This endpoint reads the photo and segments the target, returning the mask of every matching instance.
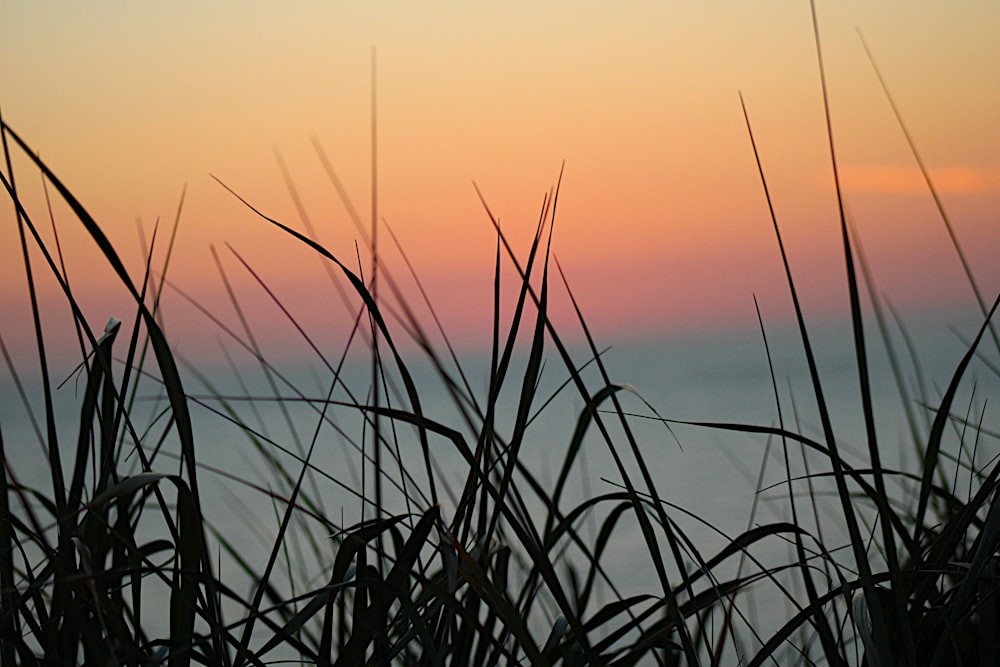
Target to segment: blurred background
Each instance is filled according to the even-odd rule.
[[[592,329],[607,343],[756,325],[754,293],[768,322],[788,321],[791,303],[738,97],[745,99],[806,312],[817,318],[843,318],[847,310],[843,263],[811,19],[808,3],[510,2],[494,9],[453,2],[140,3],[42,3],[8,0],[0,24],[0,107],[4,119],[36,150],[106,230],[136,281],[142,277],[146,245],[159,222],[153,273],[161,269],[173,222],[185,193],[169,277],[172,284],[225,320],[232,311],[210,250],[212,246],[274,354],[295,354],[284,318],[232,252],[238,252],[314,336],[342,345],[353,312],[343,307],[319,260],[236,200],[213,175],[269,216],[306,231],[279,167],[279,153],[322,243],[349,266],[357,266],[355,243],[370,275],[370,253],[315,151],[320,144],[368,230],[372,216],[372,59],[377,60],[377,214],[396,234],[449,332],[461,347],[488,346],[496,234],[472,184],[476,183],[518,254],[526,255],[544,201],[565,163],[553,247]],[[904,312],[978,311],[960,264],[859,38],[862,30],[933,178],[988,301],[1000,286],[1000,264],[995,261],[1000,190],[1000,88],[996,83],[1000,10],[995,3],[819,2],[818,11],[841,175],[848,208],[882,291]],[[129,312],[127,296],[56,196],[52,209],[72,287],[99,331],[109,316]],[[2,335],[14,349],[30,349],[26,285],[12,207],[0,207]],[[220,332],[170,288],[162,303],[170,340],[196,358]],[[16,185],[43,236],[53,238],[39,174],[15,151]],[[424,318],[426,314],[397,250],[382,232],[383,265]],[[57,284],[40,276],[43,302],[60,303]],[[552,305],[557,317],[569,315],[568,300],[560,290]]]

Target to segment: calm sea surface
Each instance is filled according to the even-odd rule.
[[[619,394],[637,443],[661,498],[676,505],[670,515],[704,559],[712,556],[730,537],[748,528],[756,498],[755,524],[790,517],[782,443],[764,436],[658,421],[657,414],[666,419],[778,425],[779,413],[761,333],[749,330],[616,344],[602,356],[611,380],[635,388]],[[183,374],[191,402],[205,514],[238,554],[259,569],[265,565],[283,507],[263,491],[287,494],[288,484],[275,471],[278,464],[294,477],[302,467],[296,456],[315,442],[306,493],[336,526],[348,527],[373,511],[359,496],[363,488],[369,504],[374,495],[371,465],[362,465],[362,449],[371,456],[370,426],[364,426],[356,409],[333,404],[320,414],[333,374],[317,361],[280,366],[273,387],[253,360],[199,367],[210,387],[189,370]],[[569,375],[554,347],[548,344],[542,376],[519,459],[544,488],[552,489],[585,401],[572,385],[559,389]],[[908,323],[920,372],[902,341],[898,341],[902,374],[921,433],[927,430],[928,411],[917,398],[921,390],[929,403],[938,403],[961,358],[977,328],[975,318],[922,317]],[[851,464],[864,468],[867,457],[858,377],[850,329],[843,322],[811,328],[822,385],[840,445]],[[785,327],[767,333],[785,427],[822,441],[819,418],[801,344],[794,330]],[[879,446],[885,466],[916,470],[903,404],[873,323],[867,331]],[[11,471],[23,485],[51,489],[44,451],[8,369],[0,369],[0,425]],[[411,426],[382,421],[383,433],[396,436],[382,454],[387,472],[385,503],[395,511],[419,511],[429,505],[431,493],[418,441]],[[634,519],[622,521],[603,561],[621,596],[656,590],[654,570]],[[609,446],[592,427],[572,472],[563,503],[564,511],[591,496],[617,491],[622,478]],[[329,526],[303,519],[287,547],[298,586],[323,582],[333,557]],[[417,353],[406,355],[426,415],[456,430],[474,445],[470,430],[433,366]],[[971,364],[952,409],[997,433],[997,375],[978,359]],[[437,490],[446,520],[468,469],[450,441],[432,435],[430,444]],[[802,512],[817,511],[827,547],[843,543],[843,531],[827,479],[816,479],[812,505],[804,479],[793,484]],[[164,404],[155,381],[141,386],[133,420],[148,453],[165,429]],[[76,409],[84,388],[70,381],[56,395],[60,447],[67,467],[79,427]],[[499,436],[511,439],[525,360],[522,352],[507,379],[496,419]],[[351,393],[337,385],[331,396],[334,402],[369,403],[370,362],[350,361],[341,376]],[[474,399],[482,406],[487,392],[488,358],[466,353],[460,359]],[[646,491],[618,419],[605,414],[614,448],[640,490]],[[777,623],[787,605],[764,590],[755,606],[761,628]],[[36,369],[19,369],[31,409],[41,425],[43,410]],[[238,592],[248,587],[231,554],[218,551],[222,575]],[[755,550],[763,558],[785,563],[791,558],[789,545],[774,539]],[[155,468],[176,472],[176,443],[168,437]],[[982,434],[975,459],[985,463],[997,453],[996,435]],[[793,478],[806,474],[800,447],[788,448]],[[961,424],[956,418],[946,438],[946,451],[958,455]],[[592,363],[581,373],[591,394],[604,385]],[[542,506],[520,481],[526,505],[541,516]],[[821,456],[807,457],[812,473],[829,470]],[[996,366],[997,348],[986,338],[980,348]],[[588,352],[579,346],[570,351],[577,366],[588,362]],[[599,515],[582,523],[582,534],[593,535]],[[121,464],[123,474],[137,470],[134,455]],[[969,475],[957,474],[957,489],[965,490]],[[284,565],[276,579],[287,582],[290,574]],[[405,405],[396,392],[390,391],[392,405]],[[398,374],[389,374],[390,385],[402,387]],[[761,494],[754,493],[765,462]],[[967,434],[965,458],[976,438]],[[721,572],[735,574],[736,560]],[[447,370],[461,384],[449,360]],[[58,369],[61,379],[72,369]]]

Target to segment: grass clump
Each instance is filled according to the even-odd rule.
[[[834,428],[759,157],[757,163],[787,276],[821,425],[819,438],[786,424],[776,386],[777,425],[677,422],[649,411],[644,418],[766,436],[784,451],[787,516],[726,537],[721,548],[707,553],[681,525],[682,511],[662,493],[624,398],[635,390],[613,381],[569,287],[562,279],[586,343],[585,354],[574,353],[550,319],[554,260],[549,260],[559,187],[546,197],[527,256],[515,254],[495,216],[485,207],[497,235],[491,340],[485,392],[476,392],[448,342],[436,346],[405,300],[390,306],[378,286],[399,297],[399,287],[384,266],[366,277],[311,237],[252,209],[325,262],[354,315],[354,328],[339,360],[328,359],[299,327],[322,367],[319,392],[308,391],[265,358],[241,312],[242,333],[222,330],[248,352],[266,379],[265,393],[225,394],[200,368],[186,367],[164,336],[156,306],[167,269],[154,281],[150,267],[134,282],[96,220],[10,126],[0,120],[7,169],[0,177],[16,212],[38,353],[42,421],[37,430],[46,469],[45,483],[22,483],[8,443],[0,439],[0,660],[3,664],[262,665],[289,656],[309,664],[781,664],[954,665],[993,664],[1000,655],[996,583],[1000,517],[996,504],[1000,462],[981,464],[980,441],[994,438],[973,417],[955,413],[956,394],[985,336],[998,302],[988,307],[979,295],[983,323],[937,401],[898,385],[905,405],[927,405],[928,422],[908,411],[917,468],[899,471],[886,465],[876,431],[861,286],[871,280],[839,206],[866,449],[859,461],[846,454]],[[10,155],[21,150],[70,208],[132,299],[131,326],[112,320],[102,334],[94,331],[69,285],[66,269],[18,195]],[[214,522],[202,488],[229,475],[204,463],[191,412],[193,406],[211,410],[229,423],[233,438],[245,438],[270,476],[265,484],[235,480],[271,508],[277,525],[260,562],[242,548],[238,529]],[[82,395],[70,417],[58,411],[34,282],[41,273],[55,277],[80,336]],[[555,396],[570,394],[581,408],[567,425],[554,481],[524,463],[534,421]],[[607,568],[607,554],[636,530],[649,567],[642,593],[624,593]],[[585,443],[606,448],[617,480],[611,491],[577,497],[570,478],[583,464]],[[792,611],[771,628],[753,625],[749,590],[770,585]],[[349,454],[340,473],[319,462],[318,444],[331,437]],[[514,266],[516,300],[511,313],[501,314],[501,263]],[[451,404],[447,419],[428,406],[424,382],[443,386]],[[349,348],[364,345],[369,363],[362,379],[348,383]],[[331,508],[327,490],[336,486],[361,509],[350,519]],[[796,480],[788,460],[798,449],[823,463]],[[266,402],[276,403],[288,431],[283,434],[253,413]],[[883,307],[869,288],[882,338],[901,377]],[[410,336],[432,373],[419,375],[398,337]],[[837,506],[832,519],[822,520],[816,506],[826,480]],[[790,559],[765,561],[758,553],[772,543],[791,545]],[[559,365],[557,387],[547,388],[542,377],[547,358]],[[14,361],[3,346],[5,363],[31,413]],[[153,393],[160,399],[151,417],[140,410],[138,399]],[[61,437],[59,425],[70,419],[77,427],[75,438]],[[844,542],[822,536],[830,524],[844,529]],[[832,124],[827,114],[833,176],[837,180]],[[958,472],[969,479],[970,493],[959,493]],[[368,240],[377,258],[377,226]]]

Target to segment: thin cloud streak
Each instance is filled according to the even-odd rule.
[[[843,168],[842,178],[845,189],[849,192],[902,195],[928,195],[928,188],[917,166],[912,167],[893,165],[850,165]],[[932,169],[930,175],[935,187],[941,194],[958,195],[979,195],[1000,193],[1000,169],[958,166]]]

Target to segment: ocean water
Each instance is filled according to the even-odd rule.
[[[804,519],[829,547],[844,543],[844,531],[829,477],[814,478],[811,490],[803,475],[830,470],[823,457],[771,437],[682,422],[722,422],[786,427],[822,442],[820,422],[801,341],[792,326],[767,331],[770,365],[760,330],[726,331],[613,343],[601,356],[611,382],[629,386],[618,395],[658,496],[671,505],[670,519],[690,540],[689,560],[707,559],[748,526],[790,518],[789,475],[799,511],[820,520]],[[285,506],[270,496],[288,494],[279,467],[295,478],[301,468],[301,454],[313,447],[304,492],[328,521],[301,518],[294,526],[275,578],[284,587],[321,584],[334,562],[334,533],[372,515],[373,483],[370,428],[353,404],[370,402],[370,361],[352,358],[342,370],[331,393],[333,374],[318,361],[285,362],[266,375],[254,360],[182,369],[193,417],[202,499],[207,519],[239,556],[261,570],[266,562]],[[555,348],[549,344],[519,459],[543,488],[553,489],[584,404]],[[839,444],[848,463],[867,466],[865,430],[851,330],[845,321],[812,324],[810,331],[822,387]],[[933,406],[938,403],[977,328],[976,317],[937,314],[911,319],[908,328],[913,354],[895,333],[904,386]],[[24,487],[51,489],[44,448],[35,430],[43,412],[37,369],[18,369],[27,401],[22,400],[8,368],[2,371],[0,420],[9,473]],[[646,493],[635,458],[616,416],[605,414],[611,444],[591,427],[570,475],[562,506],[564,511],[593,496],[619,491],[624,472]],[[972,362],[954,400],[953,412],[985,426],[978,440],[967,433],[960,453],[961,420],[953,419],[946,441],[946,452],[967,459],[973,442],[980,465],[997,454],[996,373],[997,350],[988,338],[980,345],[985,357]],[[871,323],[867,332],[874,410],[883,465],[915,472],[916,460],[901,399],[881,340]],[[384,504],[394,511],[420,512],[433,502],[422,452],[412,426],[380,421],[390,443],[381,451],[385,463]],[[635,519],[623,519],[602,561],[614,585],[603,585],[603,599],[656,591],[654,568]],[[426,417],[452,428],[474,446],[473,430],[435,366],[415,351],[406,360]],[[446,521],[467,474],[466,462],[447,438],[432,436],[429,441],[436,492]],[[144,380],[132,414],[147,453],[166,429],[165,404],[156,382]],[[82,384],[70,382],[56,392],[55,410],[65,468],[76,438]],[[461,353],[463,381],[449,360],[446,371],[481,408],[487,395],[489,358],[478,353]],[[520,350],[497,405],[496,431],[506,441],[512,435],[526,359]],[[767,585],[748,604],[753,625],[764,632],[782,622],[791,605]],[[250,590],[236,559],[212,538],[222,576],[237,592]],[[754,548],[755,555],[772,564],[793,559],[788,543],[775,538]],[[167,436],[154,467],[163,472],[177,472],[176,444]],[[387,361],[390,404],[404,407],[400,378]],[[605,384],[593,363],[579,372],[592,395]],[[916,397],[910,403],[922,433],[927,431],[929,407]],[[520,483],[528,511],[543,516],[544,506]],[[579,344],[570,351],[574,365],[583,366],[592,355]],[[585,520],[580,533],[592,536],[602,516],[599,512]],[[120,464],[123,475],[137,471],[136,456],[127,456]],[[954,476],[959,493],[968,483],[968,473],[958,469]],[[732,558],[719,572],[735,576],[739,562]],[[905,483],[892,479],[893,492],[906,499]],[[465,414],[476,414],[471,400]],[[874,520],[870,507],[861,516]]]

